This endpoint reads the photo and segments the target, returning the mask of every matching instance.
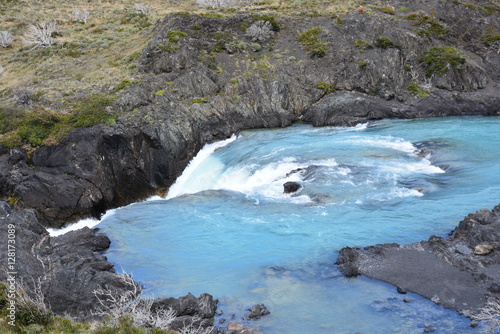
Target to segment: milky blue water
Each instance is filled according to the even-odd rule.
[[[500,202],[500,118],[463,117],[419,120],[384,120],[349,128],[330,127],[316,128],[302,124],[283,129],[244,131],[236,138],[206,146],[192,162],[170,191],[166,199],[156,199],[124,207],[107,216],[98,226],[113,240],[107,256],[146,287],[146,292],[158,297],[181,296],[190,292],[196,295],[207,292],[220,300],[219,307],[224,313],[215,320],[222,328],[231,320],[262,329],[266,333],[316,334],[325,333],[422,333],[426,325],[436,329],[435,333],[478,333],[479,329],[469,328],[469,320],[413,294],[400,295],[388,284],[365,278],[345,279],[334,264],[339,249],[345,246],[363,246],[387,242],[410,243],[426,239],[433,234],[445,237],[465,215],[482,208],[491,208]],[[247,308],[256,303],[264,303],[272,314],[255,321],[243,321]],[[303,187],[295,194],[283,194],[283,182],[298,181]],[[403,297],[409,297],[414,300],[405,304]]]

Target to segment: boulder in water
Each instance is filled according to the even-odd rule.
[[[270,314],[270,312],[264,304],[257,304],[249,308],[250,314],[248,315],[248,319],[258,319],[262,317],[263,316]]]
[[[284,189],[284,193],[293,193],[297,191],[301,188],[301,184],[297,182],[290,181],[283,184]]]

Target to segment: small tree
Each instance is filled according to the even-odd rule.
[[[75,8],[73,9],[74,21],[79,22],[86,24],[88,19],[90,15],[89,11],[87,9],[79,8]]]
[[[29,26],[27,31],[23,38],[24,43],[29,45],[33,45],[35,47],[49,47],[54,44],[54,40],[52,37],[52,35],[56,29],[56,22],[55,21],[51,22],[34,24]]]
[[[7,31],[0,31],[0,46],[4,47],[5,48],[9,46],[13,41],[13,37],[11,33]]]

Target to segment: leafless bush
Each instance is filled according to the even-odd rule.
[[[262,42],[270,38],[274,33],[272,27],[272,25],[267,21],[260,20],[255,22],[247,29],[246,36],[250,37],[253,41],[258,41]]]
[[[86,24],[88,19],[90,15],[89,11],[87,9],[79,8],[74,8],[72,12],[73,12],[74,17],[74,21],[79,22]]]
[[[197,3],[203,6],[216,8],[225,7],[229,7],[235,4],[235,1],[231,0],[198,0]]]
[[[54,44],[54,40],[52,37],[52,35],[56,29],[56,25],[55,21],[52,22],[42,23],[30,25],[26,34],[24,35],[23,40],[25,44],[32,45],[35,47],[49,47]]]
[[[23,285],[22,281],[18,283],[15,296],[18,314],[22,314],[24,321],[28,323],[32,322],[35,323],[44,323],[48,324],[52,318],[53,314],[49,307],[45,302],[45,299],[41,287],[41,280],[39,277],[37,281],[33,280],[33,286],[32,290],[28,292],[28,289]]]
[[[110,317],[111,325],[116,326],[122,317],[131,317],[133,320],[133,325],[138,327],[157,328],[167,330],[176,316],[176,312],[170,308],[167,310],[162,309],[152,312],[153,299],[147,299],[141,300],[142,291],[129,274],[120,274],[123,281],[126,286],[131,288],[125,292],[119,292],[108,289],[97,289],[93,291],[100,305],[100,309],[96,314]]]
[[[179,330],[177,334],[211,334],[214,328],[213,326],[204,327],[201,321],[197,326],[195,322],[195,319],[193,319],[189,325],[184,324],[184,327]]]
[[[5,48],[9,46],[13,41],[13,37],[11,33],[7,31],[0,31],[0,46],[4,47]]]
[[[147,4],[141,3],[137,4],[135,4],[135,12],[136,14],[140,14],[148,16],[152,14],[153,11],[151,6]]]
[[[488,327],[489,333],[496,333],[500,332],[500,297],[492,297],[488,299],[488,300],[486,305],[480,310],[475,314],[473,316],[474,319],[484,322]]]

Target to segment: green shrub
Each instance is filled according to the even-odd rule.
[[[323,57],[326,54],[329,43],[325,41],[320,41],[318,38],[323,28],[319,27],[314,27],[304,31],[298,34],[298,39],[304,46],[307,51],[309,51],[311,56]]]
[[[323,91],[325,94],[329,94],[335,92],[335,87],[329,83],[320,81],[316,84],[315,88],[323,90]]]
[[[16,125],[17,131],[17,135],[34,147],[41,146],[49,136],[59,136],[66,132],[71,115],[63,115],[44,110],[36,110],[25,113]]]
[[[491,24],[487,26],[485,30],[485,34],[481,37],[482,42],[489,46],[495,43],[496,42],[500,41],[500,33],[497,32],[495,24]]]
[[[191,103],[190,104],[190,105],[197,104],[201,104],[206,103],[210,100],[209,99],[208,97],[203,97],[205,98],[197,98],[193,99]]]
[[[236,53],[242,52],[247,49],[247,44],[243,41],[234,38],[231,42],[227,43],[224,48],[227,52],[231,54]]]
[[[415,83],[412,83],[408,85],[407,88],[413,95],[420,97],[427,97],[430,95],[429,91],[422,88],[419,84]]]
[[[374,45],[377,47],[385,49],[390,48],[397,48],[398,46],[392,40],[387,37],[378,37],[380,38],[376,38]]]
[[[358,67],[361,69],[366,69],[367,67],[367,62],[365,61],[358,61]]]
[[[180,31],[173,30],[169,30],[166,35],[166,37],[169,41],[169,42],[173,44],[177,44],[182,37],[188,37],[188,34],[184,32]]]
[[[113,89],[113,93],[115,93],[119,91],[127,88],[133,85],[133,81],[132,83],[129,79],[124,79]]]
[[[365,52],[367,48],[369,48],[371,46],[369,42],[365,40],[364,40],[359,39],[354,42],[353,46],[359,49],[361,53]]]
[[[113,124],[117,114],[112,114],[107,110],[114,102],[116,98],[103,94],[95,93],[93,94],[87,95],[74,104],[74,108],[75,112],[73,116],[72,125],[75,127],[89,127],[101,123]]]
[[[270,23],[273,31],[276,32],[280,31],[281,28],[274,16],[270,15],[262,15],[254,17],[254,22],[259,21],[266,21]]]
[[[447,31],[433,16],[425,14],[424,12],[415,12],[407,15],[406,18],[411,21],[411,25],[414,26],[422,27],[422,29],[416,31],[419,35],[424,36],[443,35],[447,33]]]
[[[466,59],[455,48],[448,46],[444,47],[434,47],[424,52],[419,60],[427,65],[426,76],[429,77],[435,74],[440,76],[444,74],[450,67],[457,69],[461,69],[462,65],[466,63]]]

